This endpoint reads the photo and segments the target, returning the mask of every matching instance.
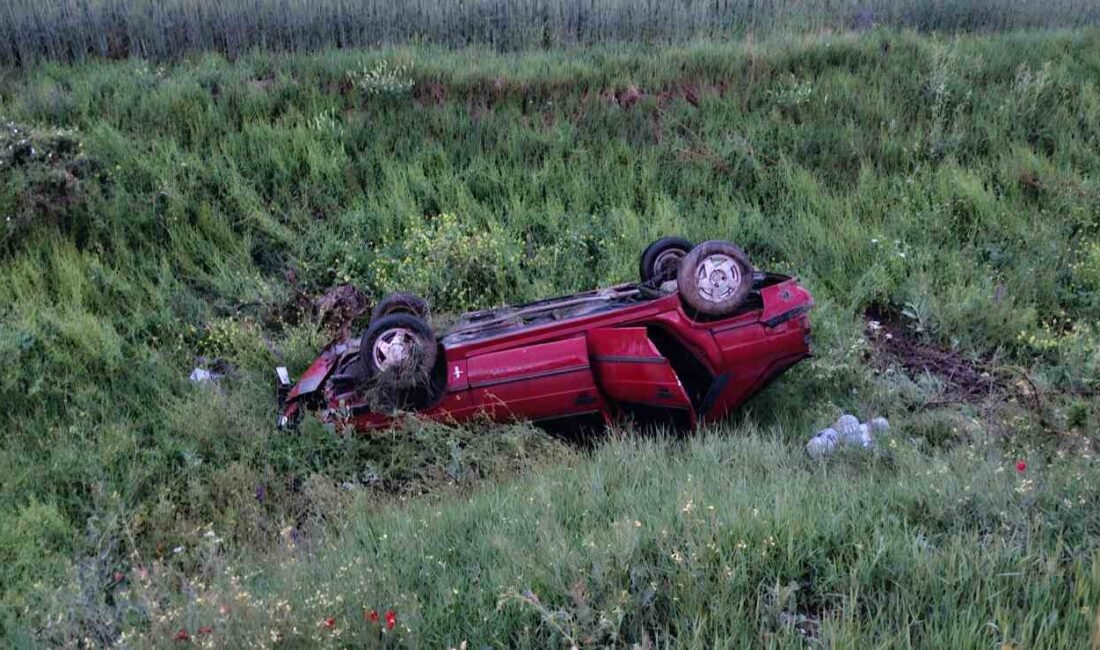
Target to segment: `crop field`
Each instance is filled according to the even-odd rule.
[[[0,642],[6,647],[609,647],[1098,648],[1100,642],[1100,32],[1093,28],[952,36],[883,29],[664,44],[577,44],[509,55],[487,45],[450,49],[430,44],[288,53],[276,51],[35,63],[6,54],[0,73],[0,541]],[[526,424],[453,427],[423,422],[376,434],[341,436],[309,418],[296,433],[275,429],[274,365],[298,375],[336,332],[363,328],[347,301],[400,289],[425,295],[442,319],[464,310],[567,293],[635,278],[639,251],[662,235],[737,241],[760,268],[797,274],[814,294],[815,356],[792,369],[730,419],[687,436],[642,434],[627,424],[585,444],[551,437]],[[875,448],[812,461],[802,446],[842,412],[891,420]],[[187,379],[195,365],[220,368],[225,377],[201,385]]]
[[[314,50],[325,47],[373,46],[414,42],[447,46],[482,45],[505,51],[614,42],[670,43],[701,38],[721,38],[738,35],[893,27],[937,32],[1080,27],[1100,23],[1100,6],[1093,0],[790,0],[428,0],[157,0],[9,0],[0,9],[0,62],[24,64],[39,60],[82,60],[90,56],[124,58],[131,55],[157,59],[175,59],[192,52],[216,51],[234,57],[256,48],[268,50]]]

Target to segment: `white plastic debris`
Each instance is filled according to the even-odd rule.
[[[860,424],[859,420],[854,416],[847,414],[842,414],[835,424],[835,428],[843,440],[846,440],[858,437]]]
[[[828,455],[834,452],[837,446],[839,438],[837,431],[831,428],[827,428],[819,432],[810,440],[806,447],[808,454],[816,460]]]
[[[806,450],[810,457],[816,460],[832,454],[840,445],[844,445],[869,449],[875,446],[874,434],[887,431],[889,427],[889,423],[885,418],[877,417],[866,423],[860,423],[859,419],[849,414],[842,414],[835,424],[833,428],[827,428],[817,433],[806,445]]]
[[[195,367],[192,371],[189,377],[191,382],[200,384],[214,381],[221,378],[223,375],[219,373],[199,367]]]
[[[860,425],[860,430],[858,442],[863,448],[871,448],[874,444],[874,440],[871,433],[871,429],[869,425],[865,423]]]

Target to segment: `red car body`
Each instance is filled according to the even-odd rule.
[[[695,317],[684,307],[676,291],[646,295],[634,283],[530,304],[468,314],[438,339],[441,350],[436,366],[437,396],[418,410],[419,416],[451,423],[484,417],[496,421],[528,420],[549,430],[570,431],[581,425],[604,425],[625,414],[643,422],[687,427],[726,416],[790,366],[811,355],[811,329],[807,313],[814,303],[810,293],[792,277],[757,272],[750,297],[734,313],[723,317]],[[358,353],[358,341],[351,339],[332,344],[318,357],[283,399],[283,422],[295,422],[305,410],[316,409],[323,422],[341,420],[362,431],[392,425],[401,414],[375,412],[353,387],[342,387],[332,380],[340,366]]]

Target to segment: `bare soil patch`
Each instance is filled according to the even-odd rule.
[[[929,374],[939,380],[945,388],[942,398],[927,405],[937,405],[947,403],[980,403],[993,399],[1015,399],[1038,408],[1038,393],[1026,374],[994,363],[992,359],[969,358],[959,352],[925,341],[905,323],[902,316],[894,310],[872,307],[865,314],[865,331],[872,348],[871,360],[879,368],[900,367],[913,379]]]

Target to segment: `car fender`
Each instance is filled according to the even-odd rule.
[[[773,328],[801,314],[806,313],[813,307],[814,302],[810,292],[797,283],[797,279],[793,278],[764,288],[759,292],[764,305],[759,319],[767,328]]]
[[[286,399],[287,404],[291,404],[319,390],[335,366],[346,346],[336,346],[325,351],[313,362],[289,392]]]

